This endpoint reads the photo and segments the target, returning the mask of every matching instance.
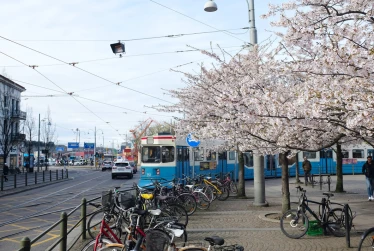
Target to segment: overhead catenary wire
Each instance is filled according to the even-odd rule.
[[[155,39],[168,38],[176,38],[185,36],[198,35],[213,33],[224,32],[228,32],[231,30],[248,30],[244,33],[248,32],[249,28],[250,27],[242,27],[244,28],[226,29],[211,31],[200,32],[186,33],[167,35],[148,37],[139,38],[123,39],[113,39],[109,40],[107,39],[103,40],[97,39],[48,39],[14,39],[14,41],[31,42],[102,42],[119,41],[128,42],[132,41],[147,40]]]
[[[214,29],[217,31],[219,31],[220,30],[208,24],[196,19],[178,11],[171,8],[155,1],[154,0],[150,0],[150,1],[163,7],[177,13],[181,15],[197,22],[204,25]],[[252,44],[246,41],[231,34],[227,32],[223,32],[223,33],[241,41],[247,44],[252,45]]]

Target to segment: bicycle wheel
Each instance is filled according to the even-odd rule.
[[[326,225],[329,232],[333,234],[334,236],[339,237],[343,237],[346,235],[345,216],[343,210],[340,208],[335,208],[328,212],[327,221],[327,225]]]
[[[104,247],[98,248],[97,247],[97,251],[123,251],[125,247],[123,244],[115,243],[110,243],[112,244],[107,243],[102,246]]]
[[[211,187],[204,184],[205,185],[200,185],[195,188],[199,189],[202,189],[202,192],[206,195],[210,202],[211,202],[216,199],[215,198],[214,196],[213,189]]]
[[[374,250],[374,228],[372,228],[368,230],[362,235],[361,240],[359,244],[358,251],[373,250]]]
[[[169,248],[171,244],[171,239],[168,233],[165,231],[161,229],[151,229],[145,232],[146,236],[142,244],[147,248],[144,250],[151,251],[167,251]]]
[[[101,220],[102,222],[103,217],[105,217],[105,220],[108,225],[111,226],[116,222],[117,216],[116,216],[113,214],[107,214],[102,212],[104,211],[100,210],[98,211],[97,211],[93,214],[91,216],[87,223],[87,229],[88,233],[92,239],[95,239],[98,234],[99,234],[101,225]]]
[[[220,186],[218,187],[221,192],[222,193],[217,195],[218,200],[223,201],[225,201],[229,196],[229,187],[227,186]]]
[[[236,183],[233,181],[231,181],[230,184],[230,192],[234,193],[232,194],[237,194],[238,193],[238,189]]]
[[[295,209],[291,209],[284,213],[281,219],[280,220],[280,226],[282,231],[287,237],[291,238],[296,239],[300,238],[306,234],[309,226],[309,221],[306,215],[301,211],[299,211]]]
[[[178,204],[171,204],[166,207],[162,208],[162,212],[160,216],[163,217],[172,217],[176,219],[178,223],[180,223],[184,225],[185,226],[187,226],[188,222],[188,215],[184,207]]]
[[[185,209],[188,215],[192,215],[196,210],[197,205],[196,200],[194,196],[188,193],[184,193],[180,195],[179,194],[178,198],[181,202],[183,204],[181,204]]]
[[[210,201],[209,199],[204,193],[195,191],[193,194],[194,194],[196,201],[197,205],[197,209],[198,208],[202,210],[207,210],[210,206]]]
[[[93,251],[95,246],[96,240],[93,240],[91,241],[85,246],[84,247],[81,251]],[[101,241],[99,242],[96,250],[100,250],[100,248],[104,246],[106,244],[112,244],[113,242],[106,238],[101,238]]]

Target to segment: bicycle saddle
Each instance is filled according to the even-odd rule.
[[[211,246],[212,245],[220,245],[220,246],[224,244],[224,239],[220,237],[216,236],[211,236],[213,237],[206,237],[204,240],[209,242]]]
[[[153,199],[153,194],[141,194],[141,197],[144,199],[149,200]]]
[[[329,197],[333,197],[335,195],[332,193],[325,192],[322,194]]]
[[[141,216],[146,214],[148,211],[146,210],[142,210],[137,208],[133,208],[133,213],[136,214],[141,215]]]

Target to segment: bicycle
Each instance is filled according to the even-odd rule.
[[[227,246],[223,246],[224,242],[224,239],[220,237],[216,236],[211,236],[213,237],[206,237],[204,240],[208,242],[209,244],[208,248],[196,246],[189,246],[177,249],[179,250],[177,251],[213,251],[211,250],[220,251],[244,251],[244,248],[240,245],[236,244]]]
[[[335,236],[337,237],[341,237],[345,236],[346,231],[345,220],[345,216],[342,208],[335,208],[331,209],[330,206],[332,204],[336,204],[342,207],[344,205],[337,203],[331,203],[329,198],[334,195],[331,193],[323,193],[327,198],[322,198],[321,202],[312,201],[307,199],[306,195],[306,191],[298,185],[297,189],[301,191],[301,195],[300,195],[297,209],[292,209],[285,212],[281,218],[280,222],[280,226],[282,231],[286,236],[290,238],[297,239],[303,237],[307,233],[309,226],[309,219],[305,212],[307,211],[316,219],[319,226],[323,228],[325,234],[327,230]],[[309,202],[319,205],[319,211],[318,216],[308,205]],[[353,219],[351,211],[350,213],[350,219],[354,220]],[[352,225],[352,221],[348,224],[350,224],[349,229]]]
[[[371,251],[374,250],[374,228],[369,228],[371,229],[366,230],[361,237],[360,243],[359,244],[358,251],[371,250]]]
[[[213,192],[214,196],[213,200],[216,198],[221,201],[222,201],[226,200],[229,196],[229,189],[221,184],[219,181],[212,181],[210,176],[205,178],[201,175],[200,178],[204,184],[212,188],[213,188]]]
[[[230,176],[232,174],[228,173],[227,173],[224,178],[222,182],[220,178],[221,175],[218,174],[215,176],[218,182],[219,181],[224,186],[228,188],[230,192],[234,193],[232,194],[237,194],[238,190],[237,188],[237,184],[232,180]]]

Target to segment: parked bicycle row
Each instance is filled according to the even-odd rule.
[[[81,251],[94,250],[176,250],[187,250],[192,247],[184,247],[188,241],[187,234],[188,219],[195,212],[197,208],[204,210],[208,209],[211,203],[215,198],[220,199],[227,199],[225,191],[229,189],[229,175],[227,175],[226,182],[209,178],[199,177],[193,180],[186,176],[183,180],[176,180],[162,184],[157,181],[153,181],[152,189],[146,189],[138,187],[134,182],[133,191],[120,191],[118,186],[113,191],[103,192],[101,205],[89,203],[98,209],[90,216],[87,222],[87,231],[93,240],[84,247]],[[215,248],[221,250],[244,250],[241,246],[236,245],[232,246],[222,246],[225,241],[221,238],[215,236],[204,238],[209,244],[209,248]],[[193,247],[193,250],[207,250],[196,247]]]

